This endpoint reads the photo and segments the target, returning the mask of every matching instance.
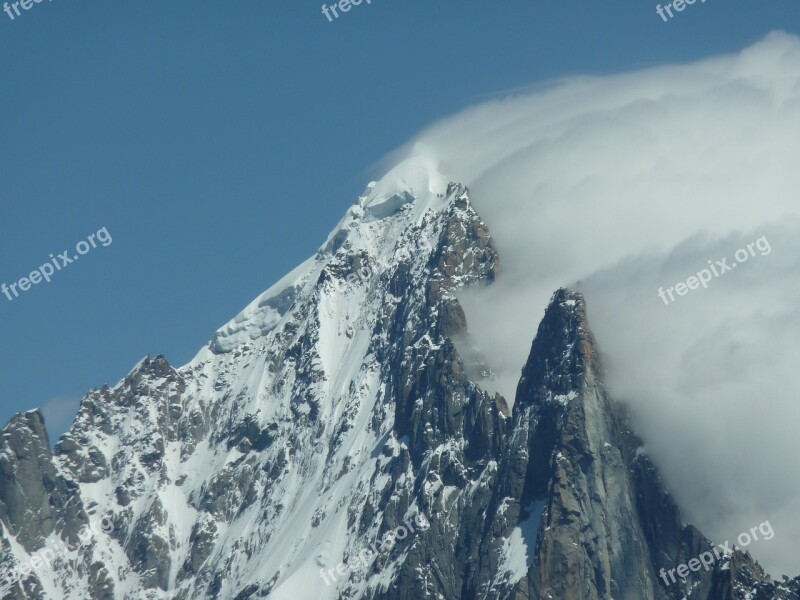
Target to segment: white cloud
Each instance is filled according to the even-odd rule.
[[[52,443],[56,442],[58,438],[70,428],[80,406],[80,398],[66,397],[55,397],[46,402],[41,408],[42,413],[43,413],[48,434]]]
[[[500,391],[510,398],[549,296],[558,286],[580,284],[589,301],[590,318],[609,367],[611,392],[635,408],[638,425],[687,516],[717,542],[728,540],[769,518],[776,538],[747,548],[774,572],[797,572],[800,559],[800,482],[796,461],[800,446],[796,367],[800,358],[798,309],[800,169],[800,39],[778,32],[740,54],[621,75],[570,79],[545,89],[476,106],[427,129],[405,151],[435,157],[445,174],[470,185],[475,204],[496,237],[504,274],[492,288],[468,291],[462,296],[472,332],[494,362]],[[659,286],[669,287],[766,234],[773,253],[759,256],[666,307],[656,294]]]

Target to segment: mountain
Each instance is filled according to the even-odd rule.
[[[502,274],[496,246],[463,185],[452,183],[423,160],[408,160],[367,188],[315,255],[270,288],[221,329],[188,365],[174,369],[163,356],[145,357],[120,383],[88,392],[73,425],[52,450],[40,411],[18,414],[3,428],[0,449],[0,571],[3,598],[127,598],[320,600],[329,599],[679,599],[800,599],[800,580],[773,582],[750,556],[732,548],[705,568],[671,582],[660,575],[709,551],[710,544],[696,528],[686,524],[631,426],[625,409],[606,393],[600,354],[589,328],[584,297],[566,289],[557,290],[538,327],[531,315],[532,346],[511,409],[505,398],[482,391],[481,382],[491,375],[478,350],[460,351],[470,333],[455,291],[465,286],[488,285]]]

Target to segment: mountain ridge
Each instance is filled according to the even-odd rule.
[[[0,457],[0,574],[27,560],[54,538],[71,539],[97,514],[108,515],[114,527],[4,590],[3,598],[270,598],[274,599],[379,598],[693,598],[724,600],[756,585],[761,598],[800,599],[800,579],[775,587],[747,555],[736,554],[709,576],[693,576],[672,589],[659,584],[658,571],[698,552],[708,543],[697,530],[680,522],[679,512],[631,429],[624,408],[610,399],[603,385],[600,355],[587,323],[584,297],[565,289],[557,290],[537,329],[511,410],[505,398],[481,389],[481,355],[462,357],[453,338],[470,334],[455,291],[465,286],[490,284],[500,273],[500,258],[487,227],[473,207],[466,186],[447,180],[427,162],[415,158],[369,186],[315,254],[258,297],[219,330],[189,364],[174,369],[163,356],[144,357],[120,383],[88,392],[74,423],[51,451],[40,412],[14,418],[3,430]],[[412,520],[424,518],[430,525],[365,558],[363,551]],[[330,583],[320,575],[343,564],[349,566]]]

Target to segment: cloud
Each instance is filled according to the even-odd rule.
[[[55,397],[46,402],[41,409],[44,416],[47,430],[51,443],[55,443],[61,435],[70,428],[79,408],[80,402],[80,398],[66,397]]]
[[[587,294],[591,322],[608,365],[610,392],[631,405],[648,447],[687,516],[716,541],[730,540],[769,518],[776,538],[747,548],[774,572],[797,573],[800,562],[800,483],[795,462],[800,446],[795,368],[800,358],[798,302],[800,242],[800,39],[775,32],[739,54],[613,76],[572,78],[532,92],[480,104],[428,128],[401,152],[434,158],[447,176],[469,184],[473,200],[497,241],[503,268],[501,279],[489,288],[466,290],[462,298],[472,333],[492,361],[498,390],[511,400],[537,326],[551,293],[560,285],[578,287]],[[726,256],[729,264],[736,251],[764,236],[771,242],[771,254],[750,256],[747,262],[665,306],[657,289],[671,287]]]

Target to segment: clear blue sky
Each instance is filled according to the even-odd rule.
[[[90,388],[118,381],[143,355],[163,353],[176,367],[188,361],[219,327],[288,270],[313,253],[374,173],[373,163],[431,122],[499,92],[570,74],[612,72],[738,50],[775,29],[800,31],[800,4],[795,0],[699,0],[666,24],[655,13],[655,2],[526,1],[380,0],[362,4],[329,24],[316,0],[281,0],[124,2],[51,0],[36,4],[13,21],[0,12],[0,283],[12,284],[49,259],[105,226],[114,242],[97,248],[11,302],[0,295],[0,423],[15,412],[50,405],[52,434],[62,433],[78,399]]]

